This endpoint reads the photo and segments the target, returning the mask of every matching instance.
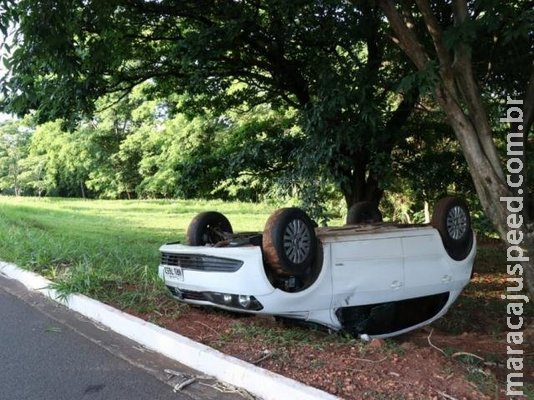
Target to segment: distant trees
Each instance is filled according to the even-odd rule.
[[[9,122],[1,126],[0,133],[0,190],[9,190],[16,195],[21,195],[25,186],[30,178],[30,167],[25,161],[31,134],[31,129],[27,127],[21,122]]]
[[[221,116],[205,113],[195,117],[176,112],[169,99],[147,101],[137,89],[122,101],[119,107],[109,109],[79,122],[74,129],[66,130],[61,120],[36,125],[30,115],[24,119],[0,124],[0,193],[107,198],[170,198],[175,197],[219,198],[255,201],[284,192],[277,181],[286,170],[295,166],[290,154],[301,144],[302,133],[295,123],[296,113],[276,111],[267,106],[258,106],[249,111],[236,109]]]

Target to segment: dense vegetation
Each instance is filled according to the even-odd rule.
[[[120,106],[98,113],[90,120],[80,122],[73,131],[65,130],[61,120],[39,124],[31,117],[0,124],[0,190],[5,194],[119,199],[124,198],[218,198],[227,200],[297,202],[307,185],[315,190],[316,197],[309,200],[308,206],[320,200],[323,212],[339,214],[345,209],[343,200],[332,179],[311,175],[304,178],[293,173],[299,168],[299,152],[304,140],[296,110],[275,110],[268,106],[260,105],[251,110],[232,109],[223,115],[210,113],[194,116],[169,110],[169,99],[147,101],[143,96],[145,85],[124,99]],[[389,190],[383,205],[398,205],[395,217],[399,220],[412,220],[414,212],[422,211],[424,202],[450,191],[473,194],[464,162],[448,127],[419,112],[411,123],[412,132],[393,152],[394,166],[384,187]],[[425,216],[419,214],[415,216],[420,220]]]
[[[316,217],[366,199],[407,218],[446,192],[460,192],[487,216],[503,240],[507,237],[506,206],[499,198],[521,194],[529,204],[532,190],[526,170],[521,188],[507,186],[504,168],[506,133],[519,132],[523,164],[530,167],[528,136],[534,117],[534,85],[532,35],[534,13],[528,1],[468,0],[395,2],[391,0],[338,1],[334,0],[190,2],[136,0],[132,1],[0,0],[0,29],[4,35],[3,62],[10,72],[1,77],[0,110],[27,116],[25,120],[3,126],[1,147],[4,191],[23,194],[107,197],[194,197],[257,200],[267,198],[301,201]],[[522,123],[501,124],[507,97],[522,99]],[[534,250],[534,230],[530,228],[534,206],[523,210],[525,247]],[[525,266],[529,280],[534,292],[534,264]]]
[[[79,123],[74,131],[63,130],[61,120],[35,125],[31,117],[1,124],[0,169],[3,173],[0,187],[4,193],[47,196],[118,198],[169,198],[173,197],[192,198],[235,198],[256,201],[270,190],[265,183],[266,179],[276,177],[276,170],[299,140],[299,135],[290,112],[285,114],[274,112],[266,107],[257,107],[253,112],[241,113],[237,110],[224,116],[206,115],[190,117],[182,113],[169,113],[166,101],[146,101],[136,91],[119,107],[98,114],[90,120]],[[276,151],[278,159],[272,156],[277,145]]]

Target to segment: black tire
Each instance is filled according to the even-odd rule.
[[[299,276],[308,273],[316,260],[317,250],[317,241],[314,226],[312,221],[303,210],[296,208],[282,208],[273,213],[269,218],[265,226],[262,242],[264,258],[267,264],[275,274],[284,276],[295,275]]]
[[[199,213],[190,223],[187,232],[187,243],[192,246],[203,246],[207,244],[213,245],[228,238],[233,232],[232,226],[227,218],[221,213],[213,211]]]
[[[374,203],[367,201],[359,202],[354,204],[349,208],[346,220],[346,225],[365,223],[379,223],[383,221],[382,214]]]
[[[435,206],[431,222],[432,226],[439,231],[445,248],[450,257],[458,261],[465,259],[472,249],[473,243],[473,235],[469,211],[467,205],[463,200],[453,197],[445,197],[438,201]]]

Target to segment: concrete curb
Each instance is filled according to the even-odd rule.
[[[214,377],[222,381],[244,389],[253,394],[265,400],[278,400],[282,399],[301,400],[332,400],[340,398],[277,374],[225,354],[187,338],[125,313],[83,295],[75,294],[69,296],[66,303],[60,300],[56,291],[48,288],[50,281],[37,274],[24,270],[13,264],[0,261],[0,273],[7,277],[18,281],[25,285],[28,289],[39,292],[57,302],[81,314],[142,345],[203,373]]]

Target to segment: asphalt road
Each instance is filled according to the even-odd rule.
[[[30,293],[19,285],[0,276],[0,400],[75,400],[79,399],[110,400],[116,399],[139,400],[146,399],[155,400],[228,399],[243,400],[239,394],[224,394],[209,386],[201,385],[199,380],[177,393],[173,392],[173,386],[197,374],[182,365],[142,348],[127,339],[98,327],[77,314],[67,310],[38,294]],[[173,375],[163,371],[170,369],[178,373]]]

